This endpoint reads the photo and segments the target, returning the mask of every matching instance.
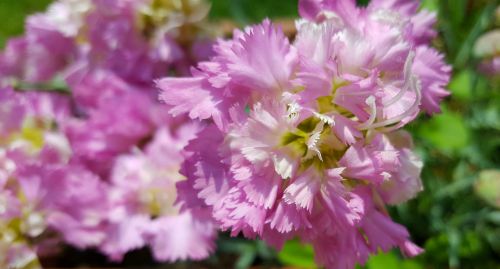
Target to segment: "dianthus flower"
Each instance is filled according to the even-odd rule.
[[[192,207],[181,212],[179,207],[174,204],[177,197],[176,184],[186,178],[179,173],[184,157],[182,151],[186,144],[196,133],[196,125],[185,125],[180,128],[176,134],[165,128],[158,129],[152,141],[142,150],[137,150],[133,153],[126,155],[121,155],[116,161],[111,175],[110,194],[111,207],[109,236],[101,248],[112,257],[120,259],[122,255],[130,250],[150,245],[155,259],[163,261],[167,260],[172,261],[180,259],[198,259],[206,257],[214,247],[214,228],[210,216],[210,211],[202,208]]]
[[[209,6],[204,0],[190,1],[155,0],[115,0],[111,1],[95,0],[59,0],[50,5],[47,12],[30,16],[27,20],[26,35],[9,41],[5,50],[0,56],[0,85],[10,84],[12,80],[24,82],[45,82],[54,79],[56,75],[64,77],[75,72],[86,74],[96,69],[108,69],[128,82],[149,85],[152,80],[165,75],[165,70],[171,69],[178,73],[183,73],[191,63],[205,58],[212,53],[209,49],[213,32],[206,22]]]
[[[422,188],[420,177],[423,162],[413,153],[411,136],[400,129],[424,111],[430,114],[439,112],[439,103],[448,93],[444,88],[449,79],[450,69],[443,61],[443,57],[427,44],[436,33],[431,29],[435,15],[425,11],[417,12],[418,4],[413,1],[372,1],[367,8],[358,8],[353,0],[300,1],[300,12],[303,18],[297,22],[297,36],[293,44],[269,21],[234,32],[232,41],[219,41],[214,47],[215,55],[210,61],[201,62],[189,78],[166,78],[158,81],[162,100],[172,106],[169,113],[214,122],[187,145],[186,151],[193,152],[182,170],[189,180],[178,184],[180,203],[187,206],[203,204],[212,210],[212,215],[222,229],[251,238],[259,237],[279,249],[287,239],[297,238],[313,246],[318,264],[331,268],[354,268],[356,263],[364,264],[371,254],[397,247],[407,256],[415,256],[423,251],[411,242],[406,228],[392,221],[385,208],[412,199]]]
[[[69,99],[52,94],[32,93],[16,93],[11,88],[0,89],[1,117],[0,136],[0,266],[7,268],[40,268],[36,255],[49,255],[48,250],[55,250],[54,246],[59,242],[64,241],[77,247],[85,247],[101,243],[105,235],[99,226],[106,210],[101,204],[106,200],[104,184],[96,177],[77,166],[68,163],[71,152],[68,141],[57,127],[57,120],[65,120],[69,115]]]
[[[185,118],[174,119],[168,115],[166,107],[158,102],[152,80],[166,75],[183,73],[193,61],[206,58],[211,52],[211,29],[204,24],[209,7],[205,1],[136,0],[61,0],[52,4],[46,12],[28,17],[26,35],[10,41],[0,56],[0,95],[0,214],[9,213],[0,217],[1,238],[0,247],[0,267],[30,268],[38,255],[44,255],[42,250],[56,247],[39,247],[41,243],[59,246],[65,243],[80,248],[97,248],[117,262],[128,252],[149,245],[157,261],[206,258],[214,248],[215,229],[208,209],[197,206],[186,208],[174,204],[177,197],[175,183],[185,179],[178,173],[187,155],[182,149],[200,129]],[[36,235],[25,227],[32,220],[36,222]],[[11,256],[13,252],[24,255]],[[54,93],[39,93],[40,90]]]

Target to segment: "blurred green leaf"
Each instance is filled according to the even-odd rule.
[[[462,240],[462,236],[460,232],[454,227],[450,227],[448,231],[449,253],[449,266],[453,268],[457,268],[460,264],[460,260],[459,255],[460,247]]]
[[[488,220],[500,226],[500,211],[494,211],[496,212],[491,212],[488,216]]]
[[[449,85],[449,88],[452,93],[453,98],[456,98],[460,100],[466,100],[470,98],[471,96],[471,89],[473,77],[476,75],[470,70],[467,69],[460,72],[453,77]]]
[[[421,5],[422,9],[426,9],[431,11],[435,11],[438,10],[439,4],[438,5],[438,0],[423,0]]]
[[[492,246],[494,250],[495,251],[496,251],[499,256],[500,254],[500,228],[497,228],[497,229],[490,231],[492,232],[487,233],[487,239],[488,241]]]
[[[487,170],[480,173],[475,185],[475,190],[477,195],[486,202],[492,206],[500,208],[500,170]]]
[[[241,24],[255,23],[260,21],[265,18],[293,17],[294,18],[298,16],[297,5],[298,7],[298,0],[277,1],[259,0],[216,0],[212,2],[212,11],[210,16],[217,19],[222,18],[230,18]]]
[[[483,245],[481,235],[480,235],[476,232],[472,231],[468,231],[465,235],[463,239],[464,242],[461,244],[460,251],[460,255],[464,257],[474,257],[481,253],[483,250]]]
[[[400,269],[400,264],[398,258],[394,253],[390,252],[386,253],[380,253],[377,255],[370,258],[367,264],[367,268],[370,269]]]
[[[437,148],[446,152],[453,151],[461,149],[467,145],[469,141],[469,131],[465,125],[463,115],[444,109],[442,114],[434,116],[432,119],[426,122],[421,125],[418,133],[420,137],[425,139],[432,143]]]
[[[472,29],[466,38],[462,43],[454,62],[455,67],[462,67],[466,65],[472,55],[473,48],[476,41],[479,37],[488,27],[492,21],[496,9],[497,1],[492,1],[484,7],[476,21]],[[455,0],[451,6],[459,9],[457,11],[450,13],[458,18],[453,17],[460,22],[463,20],[463,16],[465,16],[465,5],[460,4],[459,2],[464,2],[464,0]]]
[[[425,246],[426,252],[423,254],[426,255],[428,259],[429,257],[437,264],[447,264],[448,260],[448,253],[447,249],[448,243],[448,235],[445,233],[439,233],[438,235],[431,237],[426,241]]]
[[[235,269],[246,269],[250,267],[254,261],[256,257],[256,254],[254,250],[250,249],[248,249],[248,250],[242,253],[236,262],[235,267]]]
[[[317,268],[314,260],[314,253],[313,248],[309,245],[305,245],[301,244],[298,240],[294,240],[287,242],[278,256],[281,262],[287,265],[294,266],[302,268]]]
[[[23,32],[25,16],[34,12],[43,10],[51,1],[49,0],[2,0],[0,3],[0,16],[2,19],[2,23],[0,29],[0,47],[4,47],[3,46],[7,39],[13,36],[19,35]]]
[[[423,269],[424,267],[415,260],[401,258],[396,252],[392,251],[385,253],[381,252],[375,256],[372,256],[367,263],[365,269]]]
[[[357,4],[361,6],[367,6],[369,4],[370,0],[357,0]]]

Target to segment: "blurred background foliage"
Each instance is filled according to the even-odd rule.
[[[452,81],[449,88],[452,93],[443,106],[443,113],[432,118],[424,116],[407,128],[414,134],[417,151],[425,162],[423,177],[425,189],[418,198],[404,205],[392,209],[392,216],[399,222],[407,226],[416,242],[425,248],[426,253],[413,260],[403,260],[397,251],[371,258],[365,268],[372,269],[416,269],[467,268],[496,269],[500,267],[500,77],[487,77],[478,72],[477,66],[480,60],[474,57],[474,44],[481,35],[500,26],[499,0],[422,0],[424,7],[438,12],[439,21],[437,27],[440,34],[433,44],[447,55],[447,60],[454,68]],[[260,241],[247,241],[239,238],[231,239],[225,235],[221,235],[218,252],[203,264],[208,267],[223,268],[232,264],[237,268],[247,268],[253,265],[276,265],[281,264],[302,268],[314,268],[313,252],[310,246],[304,246],[297,242],[289,242],[279,254]],[[230,19],[240,25],[257,22],[266,17],[274,18],[297,17],[297,0],[213,0],[211,16],[213,20]],[[50,0],[0,0],[0,16],[3,21],[0,30],[0,47],[10,37],[22,33],[25,15],[44,8]],[[359,4],[366,4],[368,0],[362,0]],[[180,268],[190,267],[184,263]]]

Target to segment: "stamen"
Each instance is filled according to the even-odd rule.
[[[387,101],[382,104],[385,106],[389,106],[395,103],[401,99],[403,97],[407,90],[409,90],[412,85],[411,86],[411,81],[412,77],[411,70],[415,56],[415,54],[413,51],[409,53],[407,60],[405,63],[404,72],[404,84],[401,90],[394,97]]]
[[[324,124],[325,123],[322,122],[318,123],[315,129],[310,136],[307,142],[307,146],[309,151],[315,152],[318,157],[322,162],[323,160],[322,155],[318,147],[318,143],[321,137],[321,135],[324,129]]]
[[[359,125],[359,129],[363,130],[370,129],[370,126],[374,123],[376,119],[377,113],[376,101],[374,96],[369,96],[365,101],[368,106],[369,106],[370,110],[370,118],[365,122]]]
[[[335,122],[333,118],[329,116],[318,113],[317,112],[313,112],[314,116],[315,116],[319,119],[324,123],[330,126],[334,126],[335,124]]]
[[[413,87],[409,87],[415,90],[414,91],[416,95],[415,101],[409,109],[405,112],[398,116],[385,120],[381,122],[375,123],[368,127],[364,127],[363,129],[374,128],[378,128],[394,124],[398,122],[415,112],[419,108],[421,99],[421,93],[418,85],[418,81],[416,77],[412,77],[411,79],[412,83],[411,83]],[[390,127],[389,129],[386,130],[390,130]]]

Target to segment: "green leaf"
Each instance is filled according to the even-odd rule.
[[[487,217],[489,221],[491,221],[493,223],[498,224],[496,225],[500,226],[500,211],[494,211],[496,212],[491,212]]]
[[[455,228],[453,226],[448,232],[449,246],[449,263],[450,267],[454,268],[458,268],[460,264],[460,260],[459,253],[460,247],[462,240],[462,236],[459,231]]]
[[[357,4],[360,6],[366,6],[368,5],[370,1],[368,0],[357,0]]]
[[[298,0],[279,1],[257,0],[216,0],[212,2],[212,10],[210,16],[213,18],[229,18],[241,24],[245,24],[258,22],[267,17],[271,18],[290,17],[296,17],[298,16],[297,12]]]
[[[438,0],[423,0],[421,4],[422,9],[424,9],[432,11],[437,11],[439,6],[438,5]]]
[[[0,2],[0,17],[3,18],[2,26],[0,28],[0,47],[4,47],[3,46],[7,39],[13,37],[11,36],[19,35],[22,33],[25,22],[25,16],[26,16],[34,12],[44,10],[51,0],[32,0],[12,1],[4,0]]]
[[[452,79],[449,85],[449,88],[452,93],[452,97],[461,100],[468,100],[471,96],[471,92],[472,80],[475,74],[471,71],[467,69],[466,69],[455,75]]]
[[[479,235],[474,231],[467,231],[465,234],[463,242],[460,246],[460,256],[463,257],[472,257],[476,256],[481,253],[482,250],[483,252],[483,246],[482,241],[483,241],[480,235]]]
[[[283,249],[279,254],[278,257],[281,262],[286,265],[293,266],[301,268],[317,268],[316,264],[314,260],[314,253],[313,249],[310,245],[306,245],[302,244],[297,240],[293,240],[286,243]]]
[[[246,269],[250,267],[254,261],[256,257],[256,251],[250,248],[247,251],[243,252],[243,253],[238,259],[236,262],[235,267],[235,269]]]
[[[420,137],[429,141],[432,145],[441,150],[447,152],[460,150],[469,144],[469,131],[465,125],[463,115],[449,111],[444,108],[442,115],[437,115],[427,122],[422,124],[418,133]]]
[[[447,248],[449,244],[449,241],[448,236],[445,232],[441,232],[435,236],[428,239],[425,244],[425,248],[426,252],[425,251],[424,255],[432,257],[432,259],[436,262],[441,264],[446,263],[447,263],[449,255],[449,252]]]
[[[498,229],[493,229],[486,233],[486,237],[488,241],[492,247],[497,253],[498,254],[500,254],[500,228],[496,228]]]
[[[394,251],[386,253],[381,252],[375,256],[372,256],[367,263],[366,269],[423,269],[423,266],[414,260],[404,260],[397,254]]]
[[[394,253],[390,252],[386,253],[380,253],[377,255],[370,258],[367,264],[367,268],[370,269],[400,269],[400,263],[398,258]]]
[[[403,261],[401,268],[404,269],[424,269],[424,266],[421,264],[413,260],[407,260]]]
[[[497,207],[495,208],[500,208],[500,170],[487,170],[480,173],[474,189],[477,195],[486,202],[492,206]]]

